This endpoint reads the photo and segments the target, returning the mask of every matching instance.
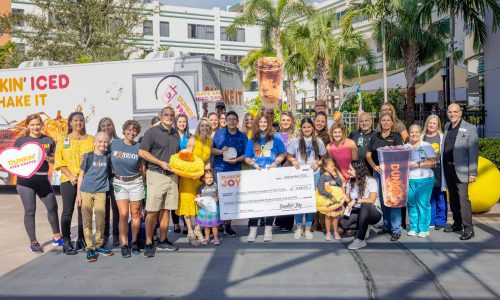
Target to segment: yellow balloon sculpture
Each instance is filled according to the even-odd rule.
[[[469,196],[471,203],[473,213],[481,213],[489,210],[499,201],[500,195],[500,173],[496,166],[490,161],[480,155],[478,163],[478,175],[476,180],[477,181],[469,185]]]

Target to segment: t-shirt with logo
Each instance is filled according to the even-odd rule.
[[[80,187],[81,192],[91,193],[95,193],[106,192],[109,190],[109,174],[107,162],[110,159],[106,156],[110,154],[100,155],[94,153],[92,161],[90,167],[84,174],[83,180]],[[86,170],[87,162],[89,158],[89,153],[85,153],[83,159],[81,166],[80,165],[81,170]]]
[[[322,140],[318,138],[317,141],[319,154],[316,154],[312,143],[312,137],[304,138],[305,144],[306,160],[304,160],[301,153],[299,148],[300,142],[300,138],[295,139],[289,144],[288,149],[288,153],[294,155],[295,159],[299,162],[300,165],[307,165],[309,166],[314,163],[314,161],[318,159],[318,155],[323,157],[326,153],[326,149],[324,144]],[[315,171],[319,171],[319,167],[318,169]]]
[[[271,165],[275,161],[276,157],[283,153],[287,151],[284,144],[279,135],[275,133],[272,139],[266,142],[265,139],[265,135],[261,135],[261,139],[260,143],[254,143],[253,139],[249,139],[246,146],[245,153],[245,157],[250,158],[261,168],[265,168]]]
[[[424,135],[423,140],[424,141],[429,143],[435,152],[437,156],[437,160],[436,164],[432,169],[434,174],[435,182],[434,186],[437,187],[441,187],[441,180],[442,182],[441,173],[441,137],[438,133],[436,136],[430,137]]]
[[[120,176],[132,176],[136,175],[140,173],[140,166],[142,161],[138,154],[140,147],[140,143],[135,143],[132,145],[128,145],[124,143],[124,140],[120,139],[115,139],[111,144],[110,149],[112,168],[115,175]]]
[[[14,144],[14,147],[20,147],[24,144],[30,142],[35,142],[41,144],[45,151],[46,155],[53,154],[55,151],[55,144],[54,140],[50,137],[42,134],[39,138],[35,138],[30,136],[24,136],[17,139]],[[36,175],[36,173],[41,173],[45,173],[49,171],[49,163],[45,160],[40,167],[37,172],[29,179],[25,178],[18,178],[18,183],[20,184],[27,181],[31,180],[48,179],[47,174],[43,175]]]
[[[436,154],[432,146],[428,142],[422,141],[418,147],[412,147],[412,150],[410,158],[410,162],[421,162],[426,160],[430,158],[436,157]],[[415,179],[433,177],[434,175],[433,171],[429,168],[419,167],[421,168],[410,168],[409,179]]]
[[[216,198],[217,196],[217,184],[213,183],[209,185],[205,184],[200,185],[197,189],[197,194],[198,194],[202,197],[211,197]]]
[[[221,150],[225,147],[231,148],[231,147],[235,149],[237,153],[237,157],[239,157],[245,153],[245,147],[247,143],[248,139],[245,134],[238,130],[233,134],[229,133],[228,128],[224,128],[217,130],[213,138],[213,148]],[[237,171],[241,170],[241,163],[231,164],[223,161],[223,155],[215,155],[214,157],[213,168],[215,172],[220,172]]]

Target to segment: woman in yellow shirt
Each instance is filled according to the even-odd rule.
[[[71,222],[74,209],[77,191],[77,183],[83,154],[94,151],[93,136],[86,134],[84,114],[80,112],[72,112],[68,118],[68,134],[60,137],[56,145],[54,169],[61,171],[60,190],[62,196],[63,206],[61,217],[61,229],[64,240],[64,246],[63,251],[69,255],[75,255],[78,249],[86,249],[84,238],[81,210],[78,206],[78,240],[75,248],[71,242]]]

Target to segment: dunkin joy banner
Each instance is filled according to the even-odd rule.
[[[385,147],[377,149],[379,159],[382,172],[381,176],[383,199],[385,206],[393,208],[405,207],[408,199],[409,171],[409,163],[411,150],[403,146],[398,146],[394,147]]]

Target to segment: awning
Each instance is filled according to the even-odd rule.
[[[437,72],[432,78],[416,89],[416,94],[420,94],[438,91],[443,91],[443,80],[440,72]],[[466,80],[467,76],[467,72],[466,69],[455,65],[454,71],[455,69],[455,88],[466,88],[467,86]]]

